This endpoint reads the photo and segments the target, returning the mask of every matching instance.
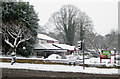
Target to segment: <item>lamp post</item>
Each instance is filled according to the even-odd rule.
[[[83,69],[85,69],[85,61],[84,50],[84,42],[82,43],[83,49],[82,47],[83,55]]]
[[[80,32],[80,40],[79,38],[80,42],[80,47],[78,48],[82,51],[83,55],[83,69],[85,69],[85,60],[84,56],[85,44],[84,40],[85,28],[84,29],[83,25],[81,25]],[[78,43],[79,45],[79,42]]]
[[[26,52],[25,53],[26,48],[26,47],[23,47],[23,51],[25,54]],[[25,56],[26,58],[28,57],[26,56]]]
[[[116,63],[116,48],[114,48],[114,63]]]
[[[23,47],[23,52],[25,52],[26,48],[27,47]]]
[[[27,49],[25,48],[27,47],[23,47],[23,50]]]

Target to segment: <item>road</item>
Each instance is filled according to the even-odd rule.
[[[78,73],[64,72],[55,72],[41,71],[37,70],[39,71],[33,70],[29,70],[15,69],[2,69],[2,77],[3,75],[2,79],[47,79],[45,78],[52,79],[120,79],[118,78],[120,75],[109,75],[99,74],[101,75],[97,74],[92,74]]]

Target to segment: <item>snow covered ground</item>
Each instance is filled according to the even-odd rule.
[[[60,65],[56,65],[48,64],[50,65],[46,64],[37,64],[21,63],[15,63],[14,65],[10,65],[10,63],[0,62],[0,68],[10,68],[19,69],[23,69],[38,70],[47,71],[62,72],[81,72],[86,73],[101,74],[119,74],[118,71],[118,69],[112,68],[111,69],[105,68],[99,68],[91,67],[87,67],[86,66],[85,71],[82,66],[74,66]],[[109,64],[110,60],[106,59],[102,60],[102,63],[100,63],[100,58],[95,58],[85,59],[85,64],[95,65],[99,66],[102,65],[107,65],[105,66],[109,67],[114,65],[114,58],[112,55],[111,60],[111,64],[110,62]],[[21,57],[17,57],[17,59],[26,59],[41,60],[47,60],[59,62],[61,61],[64,62],[62,61],[67,62],[69,62],[69,59],[53,59],[53,56],[46,59],[42,58],[31,57],[29,58]],[[11,57],[0,56],[0,58],[11,59]],[[81,61],[83,60],[77,60],[77,62]],[[59,56],[58,58],[60,58]],[[74,57],[73,58],[74,60]]]
[[[83,60],[77,60],[76,56],[70,55],[72,56],[67,56],[67,59],[60,59],[62,58],[58,55],[52,54],[54,55],[52,55],[45,59],[43,58],[30,57],[30,58],[21,57],[17,57],[17,59],[24,59],[37,60],[44,60],[44,61],[48,60],[52,62],[64,63],[75,62],[75,61],[80,64],[82,64]],[[108,67],[114,66],[114,56],[111,56],[111,62],[110,64],[110,59],[102,59],[102,63],[100,63],[100,58],[98,57],[99,58],[95,58],[85,59],[85,64],[94,65],[95,66],[99,66],[106,65]],[[11,59],[11,58],[9,55],[8,57],[4,56],[0,56],[0,58],[5,59],[3,58],[7,59]],[[115,65],[120,65],[120,60],[119,63],[117,60],[116,62],[117,64]],[[57,57],[57,58],[56,59],[56,57]]]
[[[61,65],[57,65],[43,64],[35,64],[21,63],[15,63],[14,65],[10,65],[10,63],[8,63],[0,62],[0,68],[9,68],[18,69],[22,69],[37,70],[46,71],[61,72],[79,72],[86,73],[101,74],[119,74],[118,71],[118,69],[113,69],[115,68],[109,69],[101,68],[89,67],[85,67],[85,71],[82,66],[75,66]]]

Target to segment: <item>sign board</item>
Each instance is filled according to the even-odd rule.
[[[111,51],[109,50],[102,50],[100,54],[100,61],[101,63],[101,59],[110,59],[110,63],[111,61]]]
[[[102,59],[110,59],[110,51],[108,50],[102,50],[100,55]]]

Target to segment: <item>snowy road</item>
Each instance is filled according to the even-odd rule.
[[[75,66],[61,65],[55,65],[41,64],[34,64],[20,63],[15,63],[14,65],[10,65],[10,63],[8,63],[0,62],[0,68],[7,68],[18,69],[22,69],[37,70],[46,71],[61,72],[78,72],[85,73],[100,74],[119,74],[118,71],[118,69],[112,68],[112,69],[98,68],[91,67],[87,67],[86,66],[85,71],[82,66]]]

